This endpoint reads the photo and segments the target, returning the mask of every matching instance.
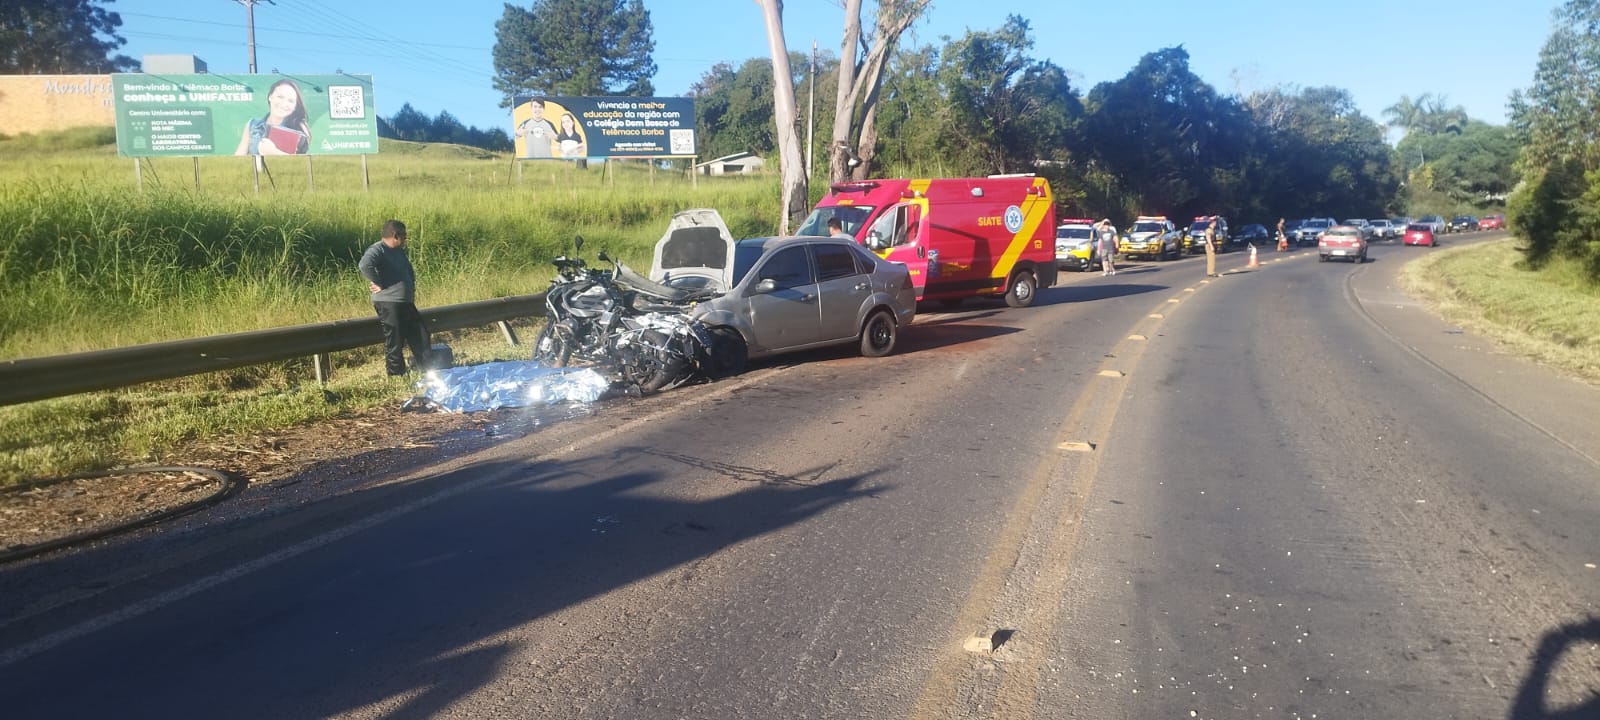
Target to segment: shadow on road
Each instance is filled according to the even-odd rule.
[[[1518,691],[1508,715],[1508,720],[1594,720],[1600,717],[1600,695],[1591,687],[1587,698],[1576,705],[1554,709],[1547,706],[1547,692],[1550,688],[1553,672],[1558,666],[1563,655],[1572,650],[1575,646],[1600,644],[1600,617],[1590,617],[1585,621],[1566,625],[1546,633],[1535,652],[1532,664]]]
[[[1132,271],[1119,271],[1118,275],[1108,279],[1105,284],[1059,286],[1041,290],[1038,296],[1038,304],[1045,305],[1086,302],[1138,295],[1154,292],[1172,290],[1170,285],[1116,282],[1123,274],[1136,274]]]
[[[246,718],[328,717],[370,713],[389,718],[433,718],[499,676],[515,675],[523,688],[537,689],[542,676],[606,640],[594,632],[630,634],[629,622],[649,624],[650,618],[613,618],[607,629],[558,637],[569,629],[536,625],[541,617],[693,564],[735,544],[788,527],[867,494],[859,476],[825,480],[827,465],[790,477],[755,468],[693,462],[640,447],[626,447],[566,462],[506,461],[476,465],[411,482],[352,493],[337,516],[274,525],[275,535],[209,571],[215,584],[3,668],[8,681],[0,686],[0,704],[18,717],[189,717]],[[667,477],[663,472],[619,468],[654,468],[674,464],[691,463],[696,492],[654,487]],[[273,552],[290,554],[281,561],[232,575],[239,564]],[[371,516],[410,503],[420,511]],[[669,581],[693,592],[693,574]],[[517,657],[531,645],[548,654]],[[330,533],[325,543],[305,543],[320,533]],[[193,579],[171,577],[174,588]]]

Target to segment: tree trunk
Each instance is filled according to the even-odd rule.
[[[860,12],[861,0],[846,0],[844,25],[838,71],[835,116],[831,141],[828,147],[829,167],[829,179],[834,182],[842,181],[849,176],[850,170],[848,163],[852,142],[855,116],[854,109],[857,49],[860,39]]]
[[[873,125],[882,82],[889,58],[896,46],[899,38],[922,14],[931,0],[879,0],[878,17],[871,46],[848,84],[848,99],[842,100],[836,109],[834,143],[830,150],[830,177],[835,183],[852,176],[860,179],[872,174],[870,160],[875,154],[876,133]],[[852,37],[860,37],[859,0],[851,0],[846,10],[845,31],[847,41]],[[852,45],[847,54],[841,56],[840,97],[846,93],[845,69],[854,65],[855,52]],[[851,150],[861,162],[852,168],[848,164]],[[861,118],[859,123],[841,123],[840,118]],[[848,134],[840,140],[841,128]]]
[[[788,235],[791,221],[801,212],[805,212],[808,198],[807,179],[802,157],[793,81],[782,31],[782,0],[755,0],[763,11],[774,73],[775,122],[778,141],[782,206],[779,228],[779,235]]]

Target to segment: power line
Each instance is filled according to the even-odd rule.
[[[370,26],[335,10],[328,10],[306,0],[285,0],[285,4],[291,6],[295,12],[303,13],[312,24],[324,24],[347,32],[351,38],[375,48],[389,49],[398,41],[392,37],[384,37],[374,34]],[[467,64],[459,60],[434,53],[410,53],[403,57],[396,57],[401,63],[417,69],[430,69],[429,65],[444,64],[479,77],[491,77],[479,68]]]
[[[120,15],[194,24],[200,24],[235,28],[239,28],[241,24],[216,21],[207,21],[139,13],[119,12]],[[301,35],[324,37],[339,39],[355,39],[354,36],[330,33],[324,33],[295,29],[258,25],[257,29],[281,32],[289,32]],[[484,47],[417,42],[407,40],[403,41],[408,47],[418,46],[435,47],[447,49],[480,50],[488,51],[493,49]],[[124,32],[124,34],[148,34],[142,33]],[[191,39],[181,36],[170,36],[182,39]]]

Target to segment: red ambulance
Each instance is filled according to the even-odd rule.
[[[1047,180],[1027,174],[978,178],[884,179],[834,183],[796,234],[801,235],[828,235],[827,220],[839,218],[843,231],[886,260],[907,265],[918,300],[935,300],[953,304],[974,296],[1002,296],[1010,307],[1031,306],[1039,289],[1056,283],[1054,200]]]

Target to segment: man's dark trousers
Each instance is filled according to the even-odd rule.
[[[410,346],[414,365],[419,369],[425,369],[431,349],[423,321],[414,303],[406,302],[373,302],[374,307],[382,325],[385,348],[385,362],[387,374],[391,376],[403,375],[406,371],[402,346]]]

